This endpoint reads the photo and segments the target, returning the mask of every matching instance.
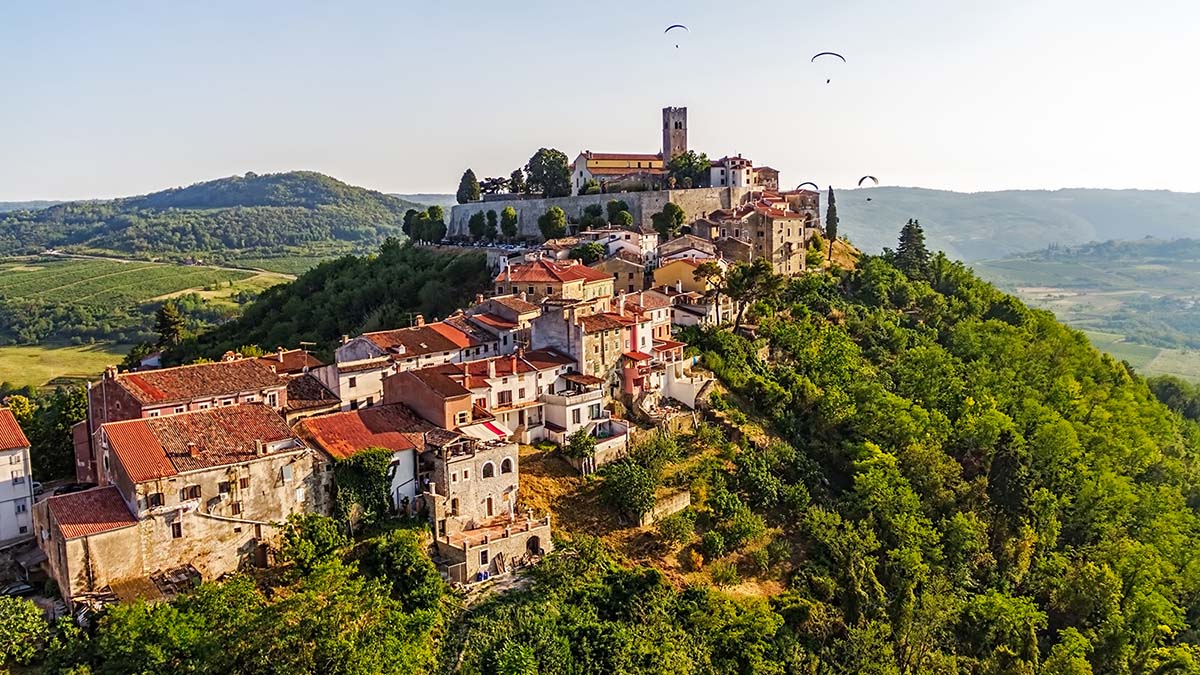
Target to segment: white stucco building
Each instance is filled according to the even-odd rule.
[[[32,536],[32,509],[33,499],[30,457],[30,444],[8,408],[0,408],[0,544]]]

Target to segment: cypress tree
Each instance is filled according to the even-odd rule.
[[[829,186],[828,193],[828,202],[825,223],[825,229],[826,235],[829,241],[829,253],[827,257],[832,266],[833,252],[833,245],[838,235],[838,226],[839,222],[838,217],[834,191],[831,185]]]
[[[456,201],[460,204],[477,201],[481,200],[481,190],[480,185],[472,169],[468,168],[464,173],[461,179],[456,195]]]
[[[159,335],[158,348],[176,346],[182,341],[185,325],[185,320],[174,301],[166,300],[157,311],[155,327]]]

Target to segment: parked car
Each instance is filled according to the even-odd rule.
[[[14,582],[0,589],[0,595],[9,596],[24,596],[33,595],[36,591],[35,587],[25,582]]]
[[[97,487],[95,483],[69,483],[54,490],[54,496],[73,493]]]
[[[44,488],[42,484],[38,481],[32,481],[32,491],[34,496],[38,496],[44,493]]]

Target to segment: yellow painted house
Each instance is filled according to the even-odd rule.
[[[633,174],[661,175],[667,173],[661,153],[653,154],[619,153],[597,153],[586,150],[576,158],[572,168],[572,177],[573,193],[578,194],[584,185],[590,180],[603,181]]]
[[[701,264],[708,261],[701,259],[684,258],[671,261],[654,270],[654,285],[670,287],[682,292],[692,292],[704,294],[713,288],[711,284],[703,281],[697,281],[694,275],[696,268]],[[727,264],[722,260],[715,260],[723,268],[727,268]]]

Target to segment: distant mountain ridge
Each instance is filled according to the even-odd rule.
[[[347,184],[317,172],[296,171],[276,174],[244,174],[138,196],[106,200],[67,202],[36,210],[19,210],[0,215],[0,255],[35,253],[52,247],[109,251],[126,254],[277,253],[281,250],[320,250],[326,252],[373,250],[387,236],[399,236],[405,211],[420,206],[406,200]]]
[[[25,201],[0,202],[0,213],[13,211],[42,209],[62,203],[62,201],[54,200],[31,200]]]
[[[1200,236],[1200,194],[1163,191],[1094,189],[1028,190],[970,193],[899,187],[880,187],[866,189],[836,191],[841,233],[866,252],[875,253],[886,247],[895,247],[898,230],[910,217],[921,221],[930,248],[944,250],[950,257],[970,261],[995,258],[1044,248],[1052,244],[1075,245],[1096,241],[1141,239],[1146,236],[1167,239]]]
[[[453,207],[457,202],[456,195],[447,193],[414,193],[410,194],[398,193],[390,193],[395,197],[427,206],[440,206],[446,209]]]

